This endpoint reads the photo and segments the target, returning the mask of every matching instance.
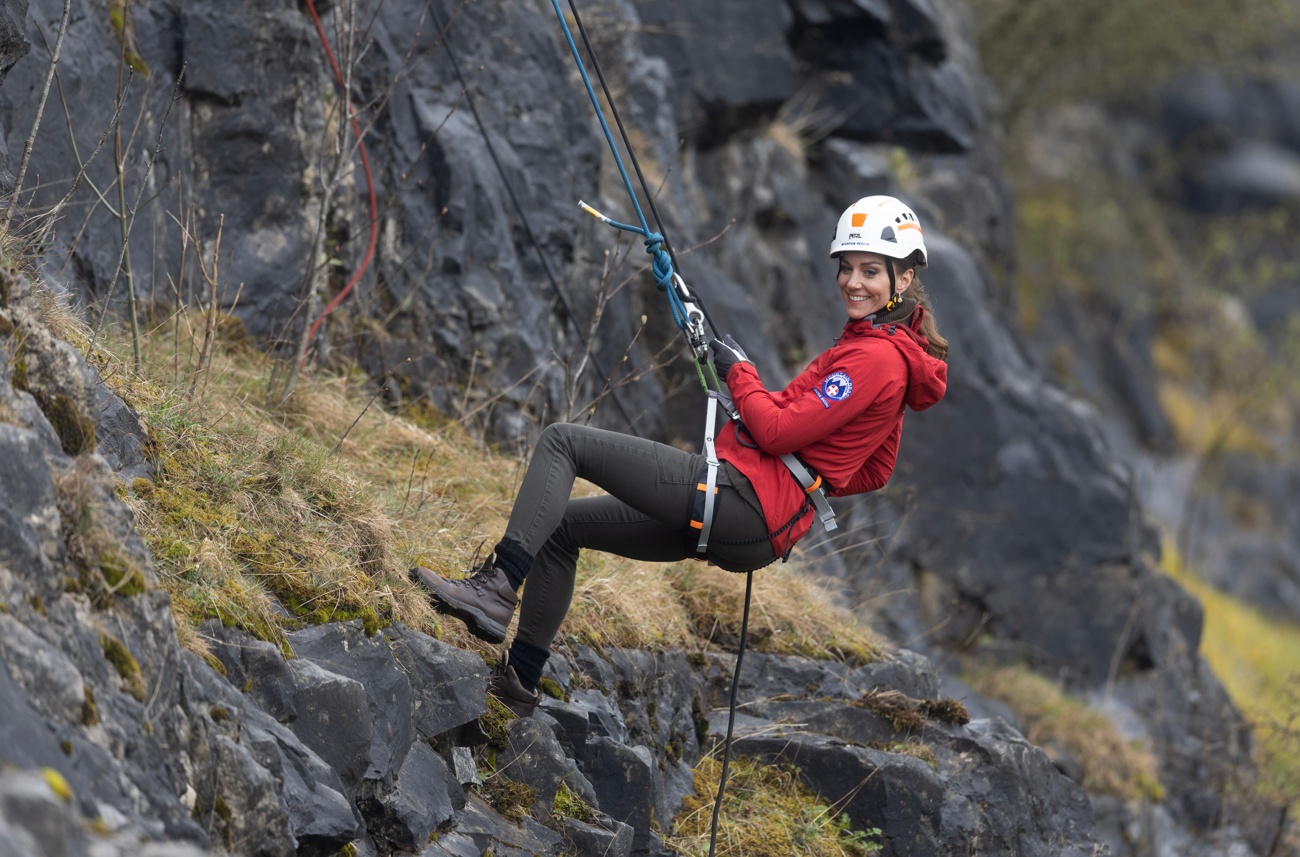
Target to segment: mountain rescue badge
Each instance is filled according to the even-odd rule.
[[[826,378],[816,392],[825,407],[829,408],[832,402],[842,401],[851,394],[853,387],[852,379],[845,372],[835,372]]]

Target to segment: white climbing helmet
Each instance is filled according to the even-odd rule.
[[[876,195],[860,199],[844,211],[838,221],[829,254],[832,258],[845,251],[870,252],[897,259],[906,259],[919,249],[919,266],[926,266],[927,260],[922,229],[914,212],[894,196]]]

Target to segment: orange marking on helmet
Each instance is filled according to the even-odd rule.
[[[864,213],[854,213],[851,218],[851,226],[854,228],[859,228],[864,225],[867,215]]]
[[[919,225],[912,223],[904,223],[898,227],[900,230],[905,229],[914,229],[923,234],[923,231]]]

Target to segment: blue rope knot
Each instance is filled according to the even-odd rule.
[[[652,256],[652,273],[660,290],[665,291],[672,291],[673,284],[674,270],[670,255],[662,249],[663,237],[659,232],[648,232],[645,239],[646,252]]]

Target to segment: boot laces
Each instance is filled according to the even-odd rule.
[[[497,573],[494,564],[495,554],[490,554],[469,577],[455,582],[461,585],[470,586],[481,592],[487,582]]]

